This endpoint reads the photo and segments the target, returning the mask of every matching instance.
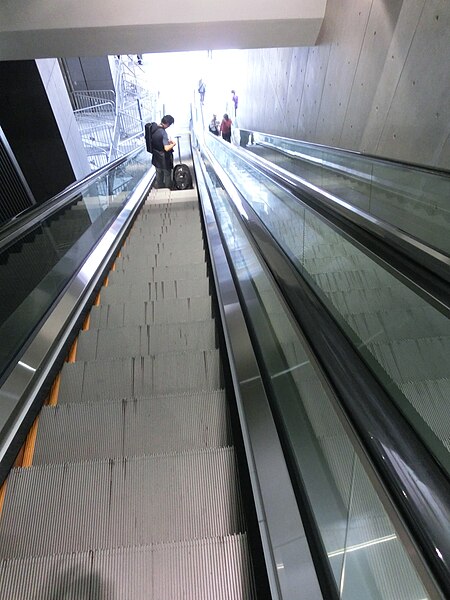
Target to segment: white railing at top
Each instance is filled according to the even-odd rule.
[[[87,153],[89,162],[93,171],[107,163],[112,145],[112,133],[116,117],[115,105],[109,101],[104,103],[94,104],[88,107],[79,109],[74,111],[75,118],[81,135],[82,141]]]
[[[116,93],[112,90],[84,90],[80,91],[72,91],[72,101],[75,110],[86,108],[96,104],[101,104],[107,102],[114,104],[116,104]]]
[[[122,57],[116,62],[117,66],[115,84],[116,92],[109,90],[93,90],[72,92],[73,104],[76,108],[74,112],[91,167],[95,169],[128,152],[144,142],[144,127],[145,123],[156,118],[156,98],[138,82],[135,72],[130,66],[130,57]]]

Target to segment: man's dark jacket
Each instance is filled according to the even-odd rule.
[[[167,170],[171,170],[173,167],[173,150],[166,152],[164,149],[163,138],[165,129],[159,126],[155,130],[152,135],[152,164],[157,168]]]

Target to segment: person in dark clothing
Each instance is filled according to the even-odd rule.
[[[199,84],[198,91],[200,96],[200,100],[201,104],[204,104],[204,101],[206,88],[205,84],[202,79],[199,80]]]
[[[220,131],[222,134],[222,138],[226,141],[231,143],[231,130],[232,122],[228,115],[229,114],[224,114],[220,127]]]
[[[237,113],[238,103],[238,96],[235,91],[236,90],[231,90],[232,97],[232,101],[234,106],[234,115],[236,118]]]
[[[172,179],[171,175],[173,167],[173,149],[177,143],[169,139],[166,129],[174,123],[174,118],[170,115],[165,115],[162,119],[160,124],[152,135],[152,163],[156,169],[156,175],[155,188],[172,188]]]

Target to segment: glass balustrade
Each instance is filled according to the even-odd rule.
[[[217,139],[209,135],[206,142],[216,158],[289,258],[336,320],[411,424],[446,471],[450,474],[450,414],[448,402],[450,395],[450,320],[399,279],[396,275],[291,194],[254,169]]]
[[[16,352],[26,341],[33,330],[71,279],[81,267],[87,255],[96,244],[107,227],[122,209],[126,201],[150,166],[150,159],[146,150],[140,150],[118,166],[76,189],[71,200],[62,208],[37,225],[0,254],[0,377]]]
[[[450,173],[415,166],[393,161],[388,161],[340,149],[336,149],[266,134],[254,133],[255,146],[248,145],[248,149],[338,198],[395,227],[445,254],[450,257]]]
[[[288,440],[295,465],[300,474],[321,540],[340,598],[348,600],[373,599],[424,600],[427,595],[402,543],[366,473],[341,423],[317,365],[272,280],[252,248],[243,227],[213,170],[209,167],[210,190],[221,232],[227,247],[251,331],[263,363],[274,411]],[[270,193],[262,191],[261,182],[256,181],[249,195],[247,185],[240,180],[240,187],[262,216],[274,217],[269,201]],[[298,564],[279,564],[280,576],[289,580],[292,571],[300,568]],[[236,166],[229,155],[225,154],[220,158],[233,178]],[[218,143],[214,148],[216,158],[221,152]],[[301,209],[302,220],[308,211]]]

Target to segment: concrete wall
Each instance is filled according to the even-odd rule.
[[[442,0],[328,0],[324,22],[315,47],[249,50],[243,53],[238,121],[241,127],[408,161],[450,169],[450,1]]]

